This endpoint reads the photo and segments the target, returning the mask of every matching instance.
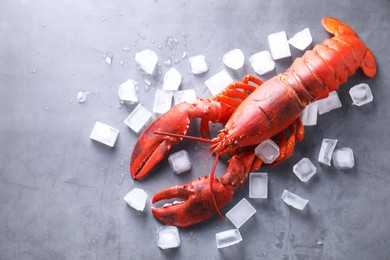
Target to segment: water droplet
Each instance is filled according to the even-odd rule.
[[[101,22],[105,22],[107,20],[106,17],[103,17],[101,20]]]
[[[121,185],[123,182],[125,178],[125,174],[123,173],[122,172],[120,179],[118,181],[118,185]]]
[[[36,72],[35,68],[34,70],[33,68],[31,71],[32,74],[35,74]]]
[[[49,107],[46,107],[45,110],[48,111],[49,109]]]

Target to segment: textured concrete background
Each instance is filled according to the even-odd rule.
[[[389,159],[390,64],[389,60],[390,2],[386,0],[370,1],[201,1],[97,1],[3,0],[0,9],[0,210],[0,259],[283,259],[390,259]],[[119,105],[117,86],[129,78],[140,81],[140,101],[151,111],[155,89],[162,88],[162,77],[168,69],[162,62],[168,58],[180,60],[171,64],[183,74],[181,89],[195,88],[198,97],[211,97],[203,82],[224,67],[220,57],[232,48],[241,48],[248,59],[252,53],[268,49],[267,34],[285,30],[289,37],[306,27],[310,28],[315,43],[323,41],[328,35],[321,26],[321,19],[329,14],[352,26],[377,57],[379,70],[376,79],[368,79],[360,71],[339,89],[339,95],[343,104],[341,108],[319,117],[317,126],[307,127],[305,140],[297,145],[292,158],[276,168],[262,167],[269,175],[269,199],[263,201],[249,200],[257,210],[255,216],[240,229],[244,241],[233,247],[220,250],[216,248],[215,233],[234,228],[228,219],[222,220],[216,216],[197,226],[180,229],[181,245],[178,249],[163,251],[156,246],[155,229],[161,225],[150,213],[150,198],[160,189],[207,175],[211,165],[211,160],[205,165],[205,153],[196,156],[202,149],[197,143],[185,141],[173,150],[187,149],[196,166],[188,173],[178,177],[172,173],[166,160],[144,181],[133,181],[128,172],[130,151],[138,137],[122,123],[133,108]],[[355,151],[356,168],[344,171],[321,165],[316,161],[323,137],[339,139],[338,147],[350,147]],[[145,91],[144,76],[134,62],[134,53],[149,47],[158,54],[161,74],[151,78],[154,85],[149,91]],[[89,135],[97,119],[121,130],[115,148],[111,149],[90,140]],[[307,184],[301,183],[292,172],[292,166],[303,157],[309,157],[318,168],[317,176]],[[354,85],[363,82],[370,84],[375,101],[362,107],[352,106],[348,91]],[[149,197],[145,213],[139,213],[127,206],[121,198],[135,186],[144,189]],[[187,58],[180,59],[184,51],[189,56],[204,54],[210,65],[209,72],[200,76],[190,75]],[[286,188],[310,201],[307,209],[302,212],[289,208],[279,197]],[[222,210],[224,214],[243,197],[248,198],[248,182],[243,189],[237,191],[232,202]],[[261,78],[266,79],[286,69],[293,60],[276,61],[276,71]],[[83,90],[94,92],[83,105],[76,102],[76,93]],[[229,71],[236,80],[253,71],[246,58],[244,69],[235,73]],[[108,53],[113,54],[113,63],[109,67],[102,57]],[[177,40],[177,45],[169,47],[166,42],[170,35]],[[221,160],[217,175],[223,174],[227,162]],[[190,134],[199,135],[195,121]],[[300,52],[293,50],[293,57],[301,56]]]

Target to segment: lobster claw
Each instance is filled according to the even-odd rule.
[[[134,179],[140,179],[146,176],[167,154],[173,145],[179,142],[181,138],[155,134],[156,131],[171,133],[186,134],[188,130],[190,122],[187,111],[188,104],[184,103],[180,103],[158,118],[144,130],[134,147],[131,158],[130,169],[131,174]]]
[[[155,217],[163,224],[184,227],[199,223],[209,218],[217,212],[214,204],[213,203],[211,191],[215,193],[214,194],[218,208],[222,208],[230,201],[233,196],[234,186],[225,186],[215,178],[213,180],[213,191],[210,190],[210,176],[205,176],[192,181],[188,184],[174,186],[158,192],[152,199],[152,204],[162,200],[167,200],[178,199],[183,200],[167,204],[160,208],[152,207],[152,211]]]

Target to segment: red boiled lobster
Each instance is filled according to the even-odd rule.
[[[275,165],[291,157],[296,141],[303,139],[304,131],[299,115],[309,103],[327,97],[330,91],[335,90],[360,68],[367,77],[374,77],[376,73],[376,62],[373,54],[350,27],[331,17],[326,17],[321,21],[326,30],[334,36],[304,53],[302,57],[297,58],[286,72],[278,75],[265,82],[249,75],[240,82],[231,83],[220,94],[208,99],[199,98],[193,104],[180,103],[151,123],[140,136],[134,148],[131,159],[130,170],[134,179],[141,179],[166,156],[172,146],[185,137],[210,143],[210,153],[216,155],[210,175],[193,180],[189,184],[179,185],[158,192],[152,199],[153,204],[161,200],[178,199],[183,201],[158,208],[152,207],[153,214],[161,223],[182,227],[199,223],[217,213],[222,217],[220,210],[232,199],[234,190],[238,187],[242,187],[250,171],[259,169],[263,162],[254,154],[254,148],[263,141],[270,138],[274,139],[280,146],[280,156],[271,164]],[[219,180],[213,176],[219,156],[227,153],[231,155],[226,172]],[[190,137],[186,136],[192,118],[200,118],[201,134],[203,138]],[[214,139],[204,139],[209,136],[209,122],[221,124],[225,126]]]

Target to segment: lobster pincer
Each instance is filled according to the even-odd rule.
[[[166,204],[160,208],[152,207],[152,211],[154,215],[161,223],[169,225],[185,227],[202,222],[216,213],[216,208],[211,199],[213,192],[219,209],[223,207],[232,199],[234,188],[233,186],[225,186],[215,178],[213,178],[213,190],[210,189],[210,176],[204,176],[183,185],[177,185],[158,192],[152,199],[152,204],[164,200],[180,199],[172,203]]]

